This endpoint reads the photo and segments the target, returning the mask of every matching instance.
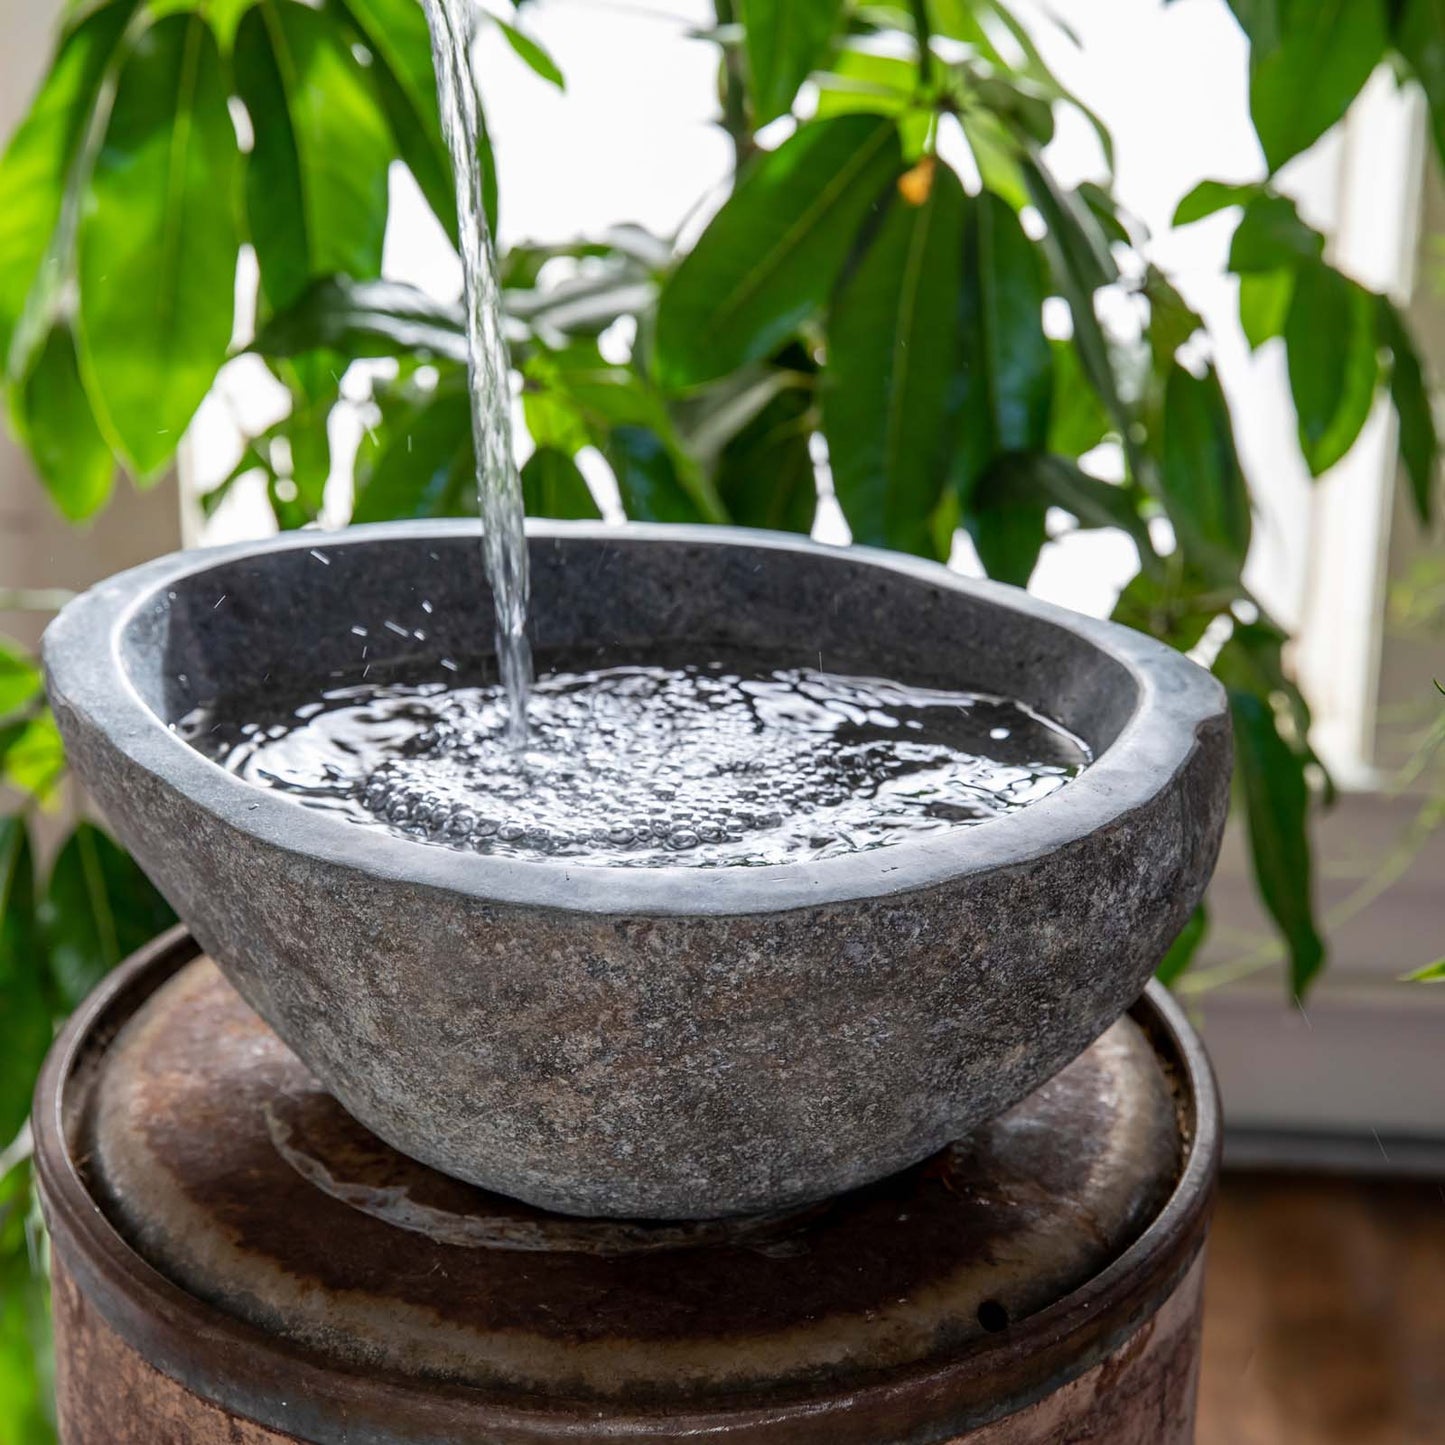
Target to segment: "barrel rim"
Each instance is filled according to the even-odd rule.
[[[170,1281],[125,1242],[92,1194],[73,1158],[71,1125],[79,1116],[87,1069],[151,994],[204,950],[180,924],[122,963],[83,1003],[54,1042],[37,1083],[33,1121],[36,1167],[45,1218],[63,1265],[112,1331],[156,1368],[227,1412],[319,1445],[391,1445],[400,1438],[427,1445],[465,1445],[483,1422],[494,1445],[556,1445],[577,1440],[682,1441],[702,1434],[781,1445],[872,1445],[879,1439],[926,1445],[1005,1418],[1081,1375],[1112,1353],[1162,1305],[1192,1267],[1205,1242],[1221,1148],[1218,1091],[1203,1045],[1166,989],[1152,982],[1130,1012],[1180,1084],[1183,1159],[1172,1194],[1140,1236],[1094,1278],[1054,1304],[963,1349],[952,1359],[891,1368],[874,1379],[838,1388],[790,1386],[764,1396],[715,1397],[697,1408],[609,1403],[601,1419],[597,1400],[530,1397],[361,1369],[275,1338],[197,1299]]]

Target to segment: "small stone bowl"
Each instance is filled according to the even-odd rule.
[[[1185,657],[1142,635],[905,557],[728,529],[550,524],[531,527],[534,645],[540,654],[601,648],[609,664],[669,653],[755,652],[765,661],[1010,696],[1056,720],[1089,743],[1097,761],[1061,790],[1016,814],[843,857],[762,867],[599,867],[468,854],[357,825],[237,779],[176,736],[174,723],[220,695],[312,692],[377,675],[436,680],[444,656],[475,675],[492,628],[476,523],[421,523],[304,534],[163,558],[103,583],[70,604],[45,634],[49,695],[77,772],[120,836],[244,997],[359,1121],[400,1150],[447,1173],[558,1212],[624,1217],[703,1218],[791,1208],[879,1178],[918,1161],[1033,1090],[1078,1054],[1131,1004],[1202,894],[1216,857],[1229,795],[1230,737],[1223,690]]]

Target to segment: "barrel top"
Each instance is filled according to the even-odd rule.
[[[81,1126],[92,1189],[114,1226],[156,1270],[216,1309],[329,1359],[440,1381],[568,1397],[688,1399],[825,1380],[831,1385],[949,1355],[1042,1309],[1097,1274],[1132,1243],[1159,1211],[1179,1175],[1182,1141],[1172,1084],[1142,1029],[1127,1017],[1030,1099],[927,1162],[882,1183],[791,1214],[697,1223],[614,1223],[550,1215],[444,1176],[397,1153],[350,1118],[204,958],[198,957],[160,987],[123,1026],[95,1069]]]

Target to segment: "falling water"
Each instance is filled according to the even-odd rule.
[[[472,416],[485,566],[494,599],[498,668],[509,706],[509,732],[514,748],[525,744],[532,661],[525,627],[529,596],[529,572],[522,491],[513,450],[509,364],[492,242],[484,207],[478,104],[469,61],[476,20],[475,0],[422,0],[430,28],[443,132],[451,155],[455,178],[460,246],[464,274]]]

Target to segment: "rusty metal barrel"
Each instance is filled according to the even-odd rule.
[[[1167,994],[1154,987],[1082,1056],[1023,1103],[912,1170],[819,1205],[765,1217],[699,1222],[596,1221],[550,1215],[446,1177],[394,1152],[345,1114],[178,929],[125,963],[73,1018],[46,1062],[35,1115],[39,1180],[53,1247],[59,1413],[65,1445],[303,1442],[325,1445],[569,1445],[711,1439],[743,1445],[875,1445],[955,1441],[978,1445],[1184,1445],[1192,1440],[1200,1329],[1202,1257],[1218,1160],[1218,1101],[1203,1050]]]

